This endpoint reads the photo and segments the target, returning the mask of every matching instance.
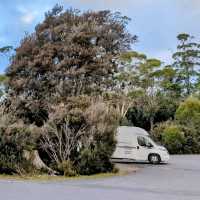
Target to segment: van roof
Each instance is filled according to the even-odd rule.
[[[147,136],[149,135],[147,131],[141,128],[137,127],[120,126],[119,128],[118,126],[118,133],[122,133],[128,135],[143,135]]]

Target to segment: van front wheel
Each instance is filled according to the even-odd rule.
[[[152,164],[159,164],[161,161],[161,159],[159,155],[157,154],[150,154],[148,157],[149,162]]]

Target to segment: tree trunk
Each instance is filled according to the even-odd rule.
[[[38,151],[36,150],[30,151],[24,150],[23,155],[26,160],[30,161],[35,168],[39,170],[43,169],[47,170],[49,174],[53,175],[57,174],[57,172],[47,166],[42,160],[39,155]]]
[[[188,96],[189,96],[191,92],[190,88],[191,90],[190,80],[190,76],[189,72],[190,74],[189,70],[189,66],[186,66],[186,88],[187,92],[186,90]]]
[[[154,131],[153,130],[154,124],[154,117],[150,117],[150,132]]]

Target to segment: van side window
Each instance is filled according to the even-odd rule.
[[[145,148],[146,144],[146,141],[144,137],[140,136],[138,136],[137,139],[138,143],[140,146],[144,146]]]
[[[138,135],[137,140],[139,145],[144,147],[151,148],[153,147],[152,143],[147,139],[145,137],[139,136]]]

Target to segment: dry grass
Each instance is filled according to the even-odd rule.
[[[60,176],[50,176],[45,174],[43,175],[28,175],[24,176],[14,175],[7,175],[1,174],[0,176],[0,180],[4,180],[21,181],[32,181],[36,182],[56,181],[60,181],[75,180],[92,179],[90,180],[94,179],[109,178],[117,176],[124,176],[129,174],[130,173],[136,172],[139,169],[135,168],[131,170],[128,168],[124,167],[122,168],[118,165],[117,167],[121,168],[118,173],[102,173],[93,175],[85,176],[87,175],[81,176],[70,177]]]
[[[101,174],[86,176],[78,176],[72,177],[58,176],[40,175],[34,175],[28,176],[30,175],[25,176],[13,175],[3,175],[5,174],[0,175],[0,180],[11,180],[16,181],[14,180],[21,181],[40,181],[38,182],[47,181],[62,181],[73,180],[88,179],[92,179],[107,178],[116,176],[123,175],[123,173],[101,173]]]

